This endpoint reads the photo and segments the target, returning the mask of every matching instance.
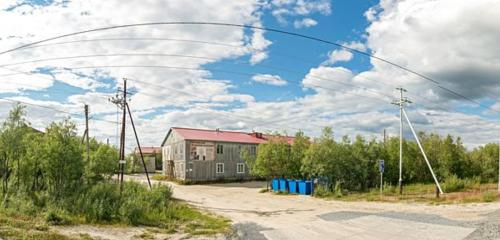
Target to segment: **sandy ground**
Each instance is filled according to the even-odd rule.
[[[191,204],[227,217],[233,221],[237,233],[232,238],[247,239],[397,239],[500,239],[500,203],[486,203],[451,205],[436,205],[397,203],[357,202],[347,202],[317,199],[308,196],[286,195],[279,195],[259,192],[266,184],[262,182],[256,182],[202,185],[179,185],[168,182],[160,182],[164,184],[168,184],[174,189],[174,197],[187,201]],[[144,181],[145,177],[141,175],[127,176],[127,180]]]

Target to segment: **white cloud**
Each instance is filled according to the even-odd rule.
[[[494,44],[500,40],[500,26],[497,21],[500,5],[496,0],[474,1],[461,1],[445,0],[439,1],[419,0],[417,1],[383,1],[380,6],[380,11],[375,19],[367,29],[367,44],[376,56],[386,59],[429,76],[439,81],[441,86],[452,89],[470,98],[479,99],[485,99],[487,95],[495,95],[500,94],[500,86],[497,79],[500,74],[500,45]],[[378,72],[382,81],[393,84],[403,85],[407,88],[416,92],[421,92],[433,86],[427,81],[380,61],[372,60],[374,67],[372,71]],[[442,101],[463,99],[434,87],[435,91]]]
[[[254,81],[266,84],[278,86],[283,86],[287,84],[287,81],[283,80],[280,76],[276,75],[266,74],[257,74],[252,77],[252,81],[253,79]]]
[[[361,51],[366,51],[367,49],[365,44],[358,41],[351,41],[353,42],[343,43],[342,44],[342,45],[347,47],[353,49]]]
[[[252,54],[250,59],[250,63],[252,64],[256,64],[262,61],[268,57],[268,53],[265,50],[268,46],[272,44],[272,42],[265,38],[264,35],[264,31],[258,29],[254,29],[253,32],[251,39],[250,46]],[[259,24],[255,24],[254,26],[259,27],[263,27]]]
[[[313,20],[315,19],[307,18],[305,18],[301,20],[295,20],[294,23],[294,27],[297,28],[306,28],[311,27],[317,25],[317,21]]]
[[[324,126],[333,126],[336,136],[361,134],[368,137],[377,136],[386,128],[390,134],[397,134],[399,125],[396,108],[390,104],[396,86],[402,85],[409,89],[409,98],[426,106],[411,104],[408,110],[417,130],[430,131],[461,136],[469,147],[491,141],[500,130],[500,126],[486,117],[440,110],[421,101],[422,97],[441,103],[439,107],[462,106],[464,101],[448,100],[452,97],[431,87],[428,82],[379,61],[371,60],[373,67],[357,74],[346,68],[321,65],[311,68],[301,82],[306,95],[283,101],[261,101],[250,95],[238,93],[230,80],[214,78],[210,71],[202,70],[204,65],[224,60],[250,56],[250,61],[255,64],[269,57],[268,47],[271,43],[260,30],[246,31],[234,28],[206,26],[155,26],[99,32],[73,38],[70,40],[121,37],[149,37],[186,39],[229,43],[238,47],[229,48],[213,45],[174,41],[94,41],[46,46],[0,56],[0,64],[50,57],[59,57],[71,55],[106,54],[129,52],[160,52],[169,54],[196,55],[209,58],[151,57],[99,57],[18,65],[10,67],[28,72],[39,67],[51,67],[55,68],[106,65],[154,65],[162,68],[100,68],[96,73],[94,69],[70,69],[53,73],[56,78],[70,85],[89,90],[55,102],[53,97],[44,102],[18,96],[18,99],[81,114],[83,102],[91,105],[91,134],[101,140],[115,137],[116,127],[115,123],[95,121],[100,118],[116,122],[116,107],[107,102],[107,93],[98,91],[99,86],[118,87],[122,77],[129,77],[129,87],[135,92],[130,102],[142,143],[148,145],[158,145],[169,127],[178,126],[243,130],[284,130],[291,134],[299,128],[314,136]],[[498,47],[500,27],[496,22],[496,14],[499,10],[494,1],[438,1],[417,0],[413,1],[383,1],[372,12],[365,14],[371,21],[362,42],[355,41],[342,44],[361,51],[372,51],[377,55],[437,78],[446,86],[462,91],[469,96],[479,99],[484,92],[500,93],[499,85],[494,81],[499,74],[500,53]],[[65,8],[56,5],[41,8],[21,7],[12,12],[0,12],[0,30],[2,50],[50,36],[96,27],[137,22],[165,21],[166,15],[169,21],[205,20],[262,26],[259,10],[262,5],[260,1],[168,1],[148,2],[133,0],[125,4],[117,0],[104,1],[70,1]],[[311,1],[273,0],[267,8],[279,19],[281,17],[284,22],[307,18],[311,14],[330,14],[331,6],[323,1],[316,5]],[[0,92],[23,94],[26,89],[42,91],[53,86],[55,79],[50,75],[37,73],[30,75],[12,75],[2,78]],[[43,128],[50,121],[61,119],[65,114],[29,106],[29,117],[36,127]],[[277,75],[259,74],[252,80],[279,86],[287,85],[287,81]],[[341,50],[331,56],[333,61],[348,61],[353,56]],[[0,102],[1,116],[5,115],[10,103]],[[127,131],[128,147],[133,146],[133,134]],[[16,2],[12,0],[8,4],[2,0],[0,7],[10,6]],[[0,68],[0,75],[13,73]],[[83,122],[81,116],[76,116],[77,125]],[[167,67],[189,67],[197,70]]]
[[[286,25],[288,22],[286,17],[308,16],[317,13],[323,15],[331,15],[331,5],[330,0],[279,0],[277,1],[271,1],[268,7],[273,7],[272,14],[277,20],[280,24]],[[317,23],[315,20],[308,18],[297,21],[299,20],[294,21],[294,26],[297,28],[306,27],[310,27],[316,25]]]
[[[224,95],[219,95],[213,96],[211,100],[217,102],[233,102],[237,101],[245,103],[256,101],[254,97],[250,95],[240,94],[226,94]]]
[[[90,104],[91,114],[97,114],[113,120],[116,108],[107,101],[106,93],[97,91],[101,88],[107,88],[107,92],[120,85],[123,77],[130,78],[129,86],[135,93],[131,98],[131,108],[139,114],[146,114],[156,108],[183,107],[195,102],[209,104],[213,98],[226,101],[247,102],[253,101],[253,97],[230,93],[231,81],[220,79],[214,79],[209,71],[202,70],[205,64],[250,55],[253,63],[257,63],[269,56],[265,49],[272,43],[264,37],[264,31],[256,30],[249,33],[240,28],[192,25],[159,25],[130,28],[91,33],[53,41],[48,44],[76,40],[91,40],[101,38],[169,38],[226,43],[237,47],[229,47],[218,45],[202,44],[194,42],[165,40],[161,41],[141,40],[88,41],[70,44],[56,44],[22,50],[0,56],[0,65],[18,62],[52,58],[52,61],[38,61],[8,67],[20,71],[29,72],[40,68],[55,69],[49,74],[37,74],[26,75],[1,69],[0,75],[11,74],[8,78],[3,75],[0,92],[22,93],[26,90],[42,90],[52,87],[56,79],[72,86],[97,92],[66,93],[70,95],[66,100],[51,96],[49,101],[68,102],[59,107],[81,113],[82,103]],[[64,7],[57,1],[51,5],[42,7],[25,5],[15,8],[11,11],[0,11],[0,44],[4,50],[45,38],[77,31],[106,26],[145,22],[176,21],[211,21],[260,26],[260,1],[200,1],[192,2],[160,1],[146,2],[139,0],[132,0],[124,4],[120,0],[100,1],[67,1]],[[107,129],[108,123],[95,122],[93,133],[100,140],[114,135],[114,129]],[[169,56],[103,56],[118,53],[159,53],[173,55],[181,55],[202,56],[206,58],[192,58]],[[84,55],[101,55],[101,56],[60,60],[53,58]],[[157,68],[105,67],[92,68],[93,66],[117,66],[162,66]],[[3,1],[0,5],[3,9],[16,5],[17,1]],[[158,136],[149,136],[143,141],[147,144],[156,143]],[[48,113],[39,117],[46,123],[54,119]],[[141,126],[138,131],[145,131],[149,127],[137,119]],[[157,123],[167,128],[167,123]],[[49,88],[49,93],[56,91]]]
[[[334,50],[328,53],[328,59],[322,63],[326,65],[331,65],[336,63],[339,62],[345,62],[349,61],[353,58],[353,54],[349,51],[343,49],[341,50]]]

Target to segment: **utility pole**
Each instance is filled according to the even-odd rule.
[[[408,99],[403,96],[403,93],[407,91],[407,90],[401,87],[400,88],[396,88],[400,93],[400,97],[399,101],[393,101],[392,105],[393,104],[399,106],[400,112],[400,140],[399,167],[399,186],[400,196],[403,192],[403,183],[402,185],[403,180],[402,175],[403,159],[403,112],[404,104],[407,103],[412,103]]]
[[[124,89],[123,90],[123,94],[121,97],[118,92],[114,97],[110,98],[109,101],[115,104],[120,108],[122,109],[122,119],[119,150],[119,163],[118,180],[120,183],[120,191],[122,191],[123,187],[123,178],[125,159],[125,132],[126,110],[125,105],[126,103],[127,91],[126,87],[127,81],[125,77],[123,80]]]
[[[130,109],[127,102],[127,79],[123,77],[123,95],[121,96],[117,93],[114,97],[109,99],[109,101],[115,104],[122,109],[122,122],[120,140],[119,163],[119,170],[118,177],[120,184],[120,193],[123,189],[123,178],[126,160],[125,162],[125,135],[126,117],[127,111],[128,111],[131,122],[135,136],[138,147],[140,152],[141,158],[143,164],[144,170],[146,174],[150,190],[151,188],[151,184],[144,159],[135,127],[132,117]]]
[[[383,134],[383,141],[385,147],[386,144],[386,130],[384,127]]]
[[[85,128],[86,145],[87,159],[87,163],[91,162],[90,161],[90,153],[89,136],[89,126],[88,122],[89,120],[89,116],[88,105],[86,104],[84,105],[85,117],[85,122],[86,130]]]

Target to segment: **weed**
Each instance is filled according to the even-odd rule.
[[[482,200],[485,202],[492,202],[497,198],[497,194],[493,192],[489,191],[482,194]]]
[[[259,193],[266,193],[270,191],[270,190],[266,188],[262,188],[264,189],[259,190]]]

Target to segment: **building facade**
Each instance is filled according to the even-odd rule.
[[[150,173],[154,173],[158,166],[157,162],[161,160],[161,156],[162,148],[158,147],[141,147],[141,148],[146,166],[147,171]],[[133,172],[140,173],[144,173],[144,166],[143,166],[140,154],[139,149],[136,147],[134,151],[135,156],[132,163],[133,163]]]
[[[244,159],[241,158],[241,152],[245,149],[252,155],[256,155],[258,144],[266,142],[269,136],[259,133],[252,133],[229,131],[182,128],[178,128],[174,127],[169,130],[162,144],[163,173],[167,176],[180,180],[196,182],[197,181],[212,181],[224,179],[233,180],[250,178],[249,171]]]

